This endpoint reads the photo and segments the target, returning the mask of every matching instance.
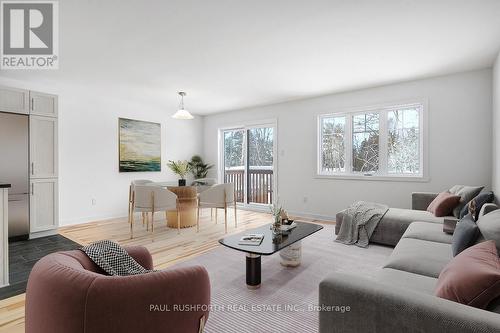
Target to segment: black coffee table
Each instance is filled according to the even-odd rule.
[[[247,287],[251,289],[259,288],[261,283],[261,255],[271,255],[279,251],[284,250],[291,249],[293,244],[300,257],[300,245],[295,244],[304,238],[324,228],[316,223],[296,222],[297,226],[291,230],[284,233],[280,236],[274,236],[270,228],[271,224],[267,224],[261,227],[249,230],[220,239],[219,243],[230,248],[246,253],[246,279]],[[247,234],[263,234],[264,236],[261,244],[257,246],[251,245],[239,245],[240,238]],[[291,266],[298,266],[296,264]]]

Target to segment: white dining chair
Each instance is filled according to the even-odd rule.
[[[180,233],[180,204],[177,195],[165,188],[157,186],[152,186],[147,184],[145,185],[134,185],[134,201],[132,209],[132,216],[130,226],[131,238],[133,238],[134,213],[138,212],[145,213],[148,217],[148,213],[151,213],[151,232],[154,233],[154,216],[155,212],[160,212],[172,210],[177,210],[177,227],[179,235]],[[149,216],[146,220],[149,226]]]
[[[154,183],[150,180],[145,180],[139,179],[141,180],[133,180],[130,185],[129,188],[129,195],[128,216],[128,222],[131,223],[131,217],[134,199],[134,190],[135,186],[140,185],[152,184]],[[142,216],[142,220],[144,226],[145,220],[145,215],[143,212]]]
[[[201,208],[215,208],[216,214],[216,224],[217,222],[217,209],[224,209],[224,213],[225,233],[227,233],[227,210],[228,206],[233,205],[234,207],[234,211],[235,229],[237,226],[237,210],[236,205],[234,183],[226,183],[224,184],[217,184],[203,191],[198,194],[198,201],[197,224],[197,232],[199,231],[199,227],[200,211]]]

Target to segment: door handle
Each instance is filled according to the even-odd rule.
[[[34,193],[34,183],[32,183],[31,186],[31,194],[33,197]]]
[[[32,162],[31,165],[31,174],[34,175],[34,162]]]
[[[34,107],[35,101],[34,103],[34,98],[31,98],[31,111],[35,110],[34,109]]]

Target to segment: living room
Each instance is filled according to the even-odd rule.
[[[500,330],[500,258],[500,218],[495,195],[500,188],[500,3],[494,0],[434,1],[391,0],[379,1],[164,1],[2,1],[0,91],[0,199],[1,245],[0,332],[164,332],[167,327],[176,332],[494,332]]]

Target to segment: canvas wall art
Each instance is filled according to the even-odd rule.
[[[119,118],[119,172],[142,172],[161,171],[161,124],[123,118]]]

